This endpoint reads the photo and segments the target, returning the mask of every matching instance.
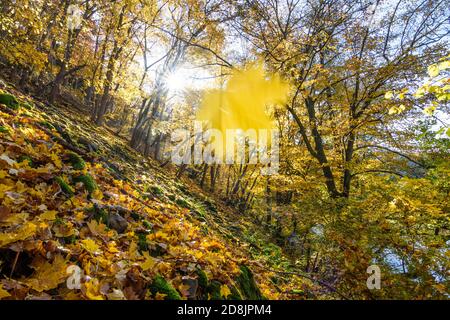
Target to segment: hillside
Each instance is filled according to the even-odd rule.
[[[253,1],[203,0],[1,0],[0,5],[0,300],[183,300],[172,304],[188,305],[185,300],[241,300],[303,300],[448,300],[450,296],[450,37],[450,13],[448,1],[260,0]],[[291,302],[275,302],[279,305],[298,305]]]
[[[174,173],[149,159],[145,159],[127,146],[126,142],[108,129],[93,126],[79,110],[65,106],[50,106],[21,93],[6,85],[2,92],[16,97],[18,104],[1,105],[1,171],[1,222],[0,249],[3,260],[1,267],[2,296],[17,299],[159,299],[167,298],[212,299],[266,299],[305,298],[319,293],[320,286],[315,286],[311,280],[284,272],[276,273],[271,248],[263,249],[257,245],[265,242],[263,230],[243,215],[203,192],[191,181],[175,181]],[[80,267],[86,274],[79,291],[67,289],[67,268],[72,265]],[[246,242],[246,236],[256,233],[252,243]]]

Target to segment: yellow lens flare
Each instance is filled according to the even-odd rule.
[[[267,76],[262,62],[256,62],[241,70],[234,70],[231,75],[224,89],[214,89],[206,91],[203,98],[202,103],[196,116],[196,120],[206,122],[209,128],[217,129],[225,136],[227,130],[235,130],[239,129],[245,131],[253,129],[258,135],[258,130],[264,129],[268,131],[274,128],[274,123],[267,111],[268,105],[285,104],[289,90],[289,85],[285,82],[276,74]]]

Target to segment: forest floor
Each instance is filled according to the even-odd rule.
[[[142,156],[128,146],[128,142],[107,128],[92,125],[87,114],[73,106],[63,104],[52,106],[22,93],[3,81],[1,93],[14,95],[19,104],[0,104],[0,248],[0,299],[245,299],[275,299],[342,298],[338,294],[310,275],[298,271],[288,272],[281,266],[290,264],[290,259],[276,246],[270,243],[267,230],[251,217],[240,213],[201,189],[190,178],[175,179],[175,169],[169,166],[162,168],[158,162]]]

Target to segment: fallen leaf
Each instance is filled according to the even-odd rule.
[[[231,292],[227,285],[226,284],[222,284],[224,285],[221,285],[220,290],[220,295],[223,297],[227,298],[231,293]]]
[[[0,300],[6,297],[7,297],[11,296],[8,291],[4,290],[1,284],[0,285]]]

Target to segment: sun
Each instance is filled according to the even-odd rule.
[[[178,94],[190,89],[198,90],[202,90],[214,87],[215,83],[215,78],[209,71],[202,68],[195,67],[188,65],[183,65],[174,70],[166,75],[164,80],[166,88],[168,89],[171,94]]]
[[[170,92],[175,93],[182,91],[188,87],[191,80],[191,78],[187,72],[183,69],[178,69],[168,74],[165,81],[166,85]]]

